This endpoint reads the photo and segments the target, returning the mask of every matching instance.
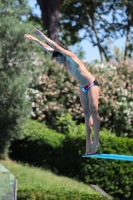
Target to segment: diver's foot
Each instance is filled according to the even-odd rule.
[[[87,154],[96,154],[98,150],[98,148],[100,144],[100,142],[98,140],[97,142],[93,142],[90,152]]]
[[[93,143],[93,141],[89,142],[87,142],[86,146],[86,150],[85,155],[90,153]]]

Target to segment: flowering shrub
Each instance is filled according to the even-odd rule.
[[[133,88],[133,64],[129,62],[127,63],[115,63],[115,65],[110,64],[106,63],[105,65],[100,65],[91,66],[91,68],[93,72],[98,78],[99,84],[100,82],[101,93],[99,109],[100,115],[103,123],[102,125],[112,131],[115,131],[118,136],[132,136],[132,132],[133,128],[132,129],[133,117],[133,96],[132,92]]]
[[[133,62],[122,62],[120,63],[104,63],[86,64],[87,68],[96,78],[100,85],[99,111],[102,122],[101,126],[106,128],[111,131],[115,131],[118,136],[132,136],[133,108],[133,92],[132,94],[133,86]],[[69,113],[79,123],[84,122],[84,117],[83,112],[78,94],[79,87],[77,82],[66,72],[64,68],[53,61],[49,61],[49,67],[44,68],[44,74],[39,77],[39,81],[38,85],[34,88],[29,88],[29,91],[32,103],[33,110],[32,117],[37,119],[41,121],[45,121],[46,124],[53,128],[56,123],[56,119],[64,115],[64,113]]]
[[[32,116],[33,118],[37,118],[40,121],[46,120],[44,121],[51,126],[53,126],[55,122],[57,117],[63,116],[63,114],[67,112],[69,113],[77,119],[82,119],[83,117],[82,107],[81,107],[78,95],[78,85],[76,81],[67,73],[63,67],[52,61],[52,62],[49,63],[49,69],[45,68],[45,66],[44,65],[45,73],[41,76],[39,78],[39,82],[37,86],[33,88],[33,87],[29,88],[29,95],[32,102],[32,109],[33,107]]]

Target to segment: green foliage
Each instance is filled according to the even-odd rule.
[[[131,31],[133,26],[132,18],[133,16],[132,10],[133,8],[132,1],[128,1],[122,0],[121,1],[115,0],[102,0],[104,1],[98,0],[97,1],[89,0],[80,1],[74,0],[69,0],[67,1],[63,1],[61,8],[60,22],[61,26],[62,37],[69,45],[74,44],[84,39],[89,40],[93,46],[97,46],[100,52],[101,60],[108,60],[112,57],[111,53],[112,53],[110,48],[107,43],[108,38],[112,43],[117,39],[124,37],[126,38],[126,42],[124,48],[124,59],[128,58],[133,56],[132,51],[133,53],[133,47],[132,43],[133,39]],[[78,34],[82,29],[82,36]]]
[[[29,121],[26,127],[23,132],[25,137],[24,138],[23,140],[15,141],[13,143],[14,145],[12,150],[13,152],[15,147],[20,146],[20,151],[17,151],[15,157],[12,154],[13,158],[16,158],[21,160],[19,161],[23,161],[23,158],[25,158],[27,163],[30,163],[39,166],[44,166],[49,168],[52,164],[53,162],[52,155],[60,145],[62,140],[64,139],[64,135],[62,134],[57,134],[57,132],[53,131],[42,125],[38,122],[34,120],[29,120]],[[34,159],[36,153],[37,156],[37,154],[39,155],[36,161]],[[25,141],[24,150],[23,147],[23,141]],[[48,158],[50,158],[49,162],[47,162]],[[54,141],[53,139],[54,137]],[[46,155],[46,159],[45,157]]]
[[[34,29],[33,24],[26,22],[26,18],[29,14],[30,10],[27,4],[27,0],[21,1],[16,0],[4,1],[0,0],[0,10],[1,8],[0,16],[1,20],[0,27],[0,114],[0,139],[0,156],[3,157],[8,154],[8,148],[12,140],[16,138],[20,138],[22,135],[22,131],[24,127],[26,118],[30,116],[31,109],[31,105],[29,101],[29,98],[27,89],[32,81],[32,87],[38,80],[38,76],[42,71],[42,67],[41,67],[43,59],[41,54],[34,53],[35,49],[34,45],[24,39],[23,35],[29,32]],[[38,63],[34,62],[38,60]]]
[[[65,132],[64,125],[67,132],[68,128],[66,125],[73,124],[73,126],[69,127],[73,129],[77,128],[69,117],[65,118],[64,114],[67,113],[72,116],[72,119],[76,120],[78,125],[84,122],[84,117],[82,108],[78,94],[79,87],[77,82],[66,72],[64,68],[51,61],[51,64],[49,61],[50,69],[46,68],[44,72],[46,74],[40,77],[40,81],[38,85],[35,90],[31,89],[31,93],[30,95],[33,107],[34,114],[33,118],[37,119],[46,123],[50,128],[54,128],[59,131]],[[114,132],[119,136],[127,136],[132,137],[133,129],[132,125],[133,113],[133,108],[132,103],[133,99],[132,95],[133,75],[133,71],[132,64],[130,61],[126,63],[94,63],[90,65],[86,64],[88,69],[96,78],[99,83],[101,89],[99,103],[99,110],[100,116],[102,120],[101,128],[105,127],[112,132]],[[61,122],[60,127],[58,126]]]
[[[69,34],[62,34],[62,38],[69,42],[71,44],[73,44],[80,41],[84,39],[89,40],[92,44],[93,46],[97,46],[99,49],[101,60],[108,60],[110,56],[110,53],[106,42],[107,38],[111,38],[112,39],[113,30],[112,29],[111,18],[109,22],[108,18],[104,16],[106,15],[110,15],[111,5],[112,7],[112,2],[102,1],[99,0],[95,1],[91,0],[88,2],[87,0],[81,1],[73,0],[69,0],[68,2],[64,1],[61,10],[60,20],[62,30],[62,33],[66,32]],[[78,34],[82,29],[82,33],[83,31],[82,37]]]
[[[85,135],[81,134],[76,136],[76,134],[72,135],[66,134],[68,135],[59,134],[51,131],[50,129],[48,133],[48,129],[39,124],[39,122],[35,122],[29,121],[29,124],[26,130],[27,130],[25,134],[27,136],[22,140],[18,140],[13,142],[11,148],[12,152],[10,155],[13,159],[33,165],[44,167],[47,167],[58,174],[66,176],[75,178],[86,183],[99,185],[102,188],[108,193],[116,199],[125,200],[129,200],[133,195],[132,187],[133,183],[133,172],[132,170],[133,166],[132,162],[108,160],[100,159],[92,159],[82,158],[82,154],[84,153],[85,149]],[[99,148],[99,152],[106,153],[120,154],[127,155],[133,155],[133,139],[117,137],[105,129],[101,131],[100,138],[101,144]]]
[[[31,94],[30,92],[30,97],[33,104],[33,111],[34,113],[33,118],[40,120],[38,121],[43,121],[52,128],[54,125],[56,121],[57,116],[59,117],[68,112],[70,114],[75,111],[76,111],[76,116],[74,117],[78,118],[81,114],[82,116],[82,110],[81,106],[80,106],[76,103],[79,102],[77,94],[78,93],[78,89],[77,82],[70,76],[68,74],[63,67],[64,66],[60,66],[54,61],[50,61],[48,67],[49,65],[49,68],[45,68],[44,75],[41,76],[38,85],[36,85],[35,89],[30,88]]]
[[[25,97],[27,78],[23,73],[21,69],[24,63],[23,60],[27,57],[23,57],[23,52],[24,46],[21,47],[22,39],[22,34],[24,30],[24,26],[20,23],[20,18],[30,10],[26,10],[25,1],[22,4],[12,0],[10,3],[6,1],[0,1],[0,5],[2,12],[0,12],[1,23],[0,26],[0,44],[1,42],[0,49],[0,94],[0,122],[1,126],[0,133],[1,140],[0,141],[0,152],[1,156],[7,155],[8,148],[10,144],[10,141],[14,138],[18,138],[21,132],[22,126],[25,119],[30,110],[30,106],[27,101]],[[25,8],[24,10],[23,5]]]
[[[17,180],[18,184],[19,182],[17,189],[20,190],[21,190],[25,188],[31,189],[30,188],[42,188],[46,189],[63,190],[61,189],[72,191],[78,190],[79,192],[83,192],[87,194],[100,194],[90,186],[88,184],[84,184],[84,183],[80,181],[80,182],[74,179],[62,176],[59,176],[53,173],[49,170],[32,166],[30,166],[26,163],[27,164],[18,163],[11,160],[0,160],[0,163],[8,169],[14,175]]]
[[[133,130],[132,123],[133,110],[132,103],[132,85],[133,69],[131,64],[130,61],[126,63],[117,63],[107,64],[109,63],[96,64],[94,67],[92,64],[91,69],[92,71],[96,76],[100,85],[101,91],[101,95],[99,101],[99,110],[102,121],[102,126],[114,132],[116,132],[117,136],[127,136],[132,137]]]
[[[62,188],[61,190],[47,189],[49,190],[42,188],[36,188],[31,189],[26,189],[18,190],[18,194],[17,199],[20,200],[52,200],[61,200],[65,199],[74,200],[92,200],[108,200],[108,198],[107,197],[103,197],[99,195],[93,194],[87,194],[84,192],[82,192],[82,193],[77,190],[73,190],[73,191],[66,190]]]
[[[72,120],[72,116],[68,114],[64,115],[60,117],[57,117],[57,119],[55,123],[56,128],[57,126],[57,131],[64,133],[68,133],[71,129],[71,128],[76,127],[76,122]]]
[[[80,134],[85,133],[85,128],[84,124],[80,124],[78,125],[77,126],[76,121],[73,120],[71,115],[67,113],[67,114],[62,115],[61,117],[57,117],[57,119],[55,123],[55,129],[59,132],[67,134],[71,134],[78,135],[76,134],[82,135]]]
[[[24,136],[24,138],[28,138],[28,141],[33,141],[33,142],[37,140],[41,142],[41,140],[43,144],[44,140],[47,144],[52,145],[53,148],[55,148],[59,146],[60,146],[60,144],[64,137],[65,136],[61,134],[57,134],[57,132],[47,128],[47,127],[40,123],[34,120],[29,120],[26,127],[25,128],[23,132]],[[33,137],[29,137],[30,135]],[[55,138],[54,140],[53,142],[53,138]]]

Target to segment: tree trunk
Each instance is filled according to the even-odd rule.
[[[64,0],[37,0],[38,3],[40,7],[42,14],[43,26],[45,30],[47,30],[48,37],[55,41],[56,42],[58,42],[58,32],[59,20],[59,16],[61,4],[62,4]]]
[[[127,27],[126,40],[125,51],[124,56],[124,60],[126,60],[128,51],[129,50],[128,47],[129,49],[130,39],[130,33],[131,19],[131,11],[129,7],[127,10]],[[128,4],[128,6],[129,6],[129,5]]]

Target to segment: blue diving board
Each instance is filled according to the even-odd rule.
[[[90,154],[92,155],[86,154],[88,155],[82,155],[82,157],[87,158],[95,158],[110,159],[117,160],[132,161],[133,163],[133,156],[126,155],[112,154],[103,154],[97,153],[95,154]]]

